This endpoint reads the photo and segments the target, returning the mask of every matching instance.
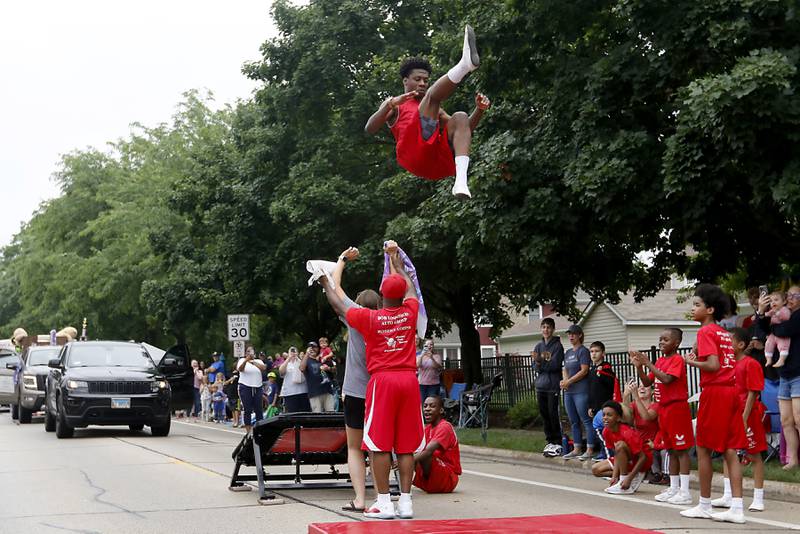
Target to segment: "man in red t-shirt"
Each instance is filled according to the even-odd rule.
[[[747,442],[736,393],[734,376],[735,360],[730,333],[715,323],[725,317],[730,299],[717,285],[701,284],[695,290],[692,306],[692,317],[702,325],[697,334],[697,350],[686,357],[686,364],[699,368],[701,393],[697,416],[696,443],[700,489],[700,502],[697,506],[680,512],[684,517],[703,518],[739,523],[745,523],[742,499],[742,473],[736,449],[746,448]],[[733,498],[730,509],[724,512],[712,514],[711,492],[712,470],[712,455],[714,451],[723,453],[730,477]]]
[[[371,376],[367,386],[365,405],[365,421],[362,448],[373,452],[372,469],[378,500],[363,513],[367,517],[385,519],[414,517],[410,494],[414,469],[414,454],[425,447],[420,395],[416,374],[416,327],[419,304],[413,284],[405,271],[398,253],[397,243],[388,240],[384,251],[389,254],[391,274],[384,279],[380,288],[383,299],[383,308],[376,310],[352,307],[348,310],[325,277],[320,278],[328,301],[337,314],[346,318],[347,324],[361,333],[365,340],[367,370]],[[400,497],[396,511],[390,499],[389,478],[392,451],[396,453],[400,474]]]
[[[670,458],[669,465],[670,487],[654,497],[657,501],[675,504],[691,504],[692,500],[689,486],[690,480],[690,466],[689,449],[694,446],[694,434],[691,411],[688,402],[688,392],[686,364],[682,356],[676,352],[683,338],[683,332],[677,328],[665,328],[658,339],[662,356],[653,364],[648,356],[640,352],[631,352],[630,356],[642,384],[647,386],[655,384],[655,401],[659,404],[658,423],[664,449],[669,451]]]
[[[426,424],[424,431],[426,444],[425,449],[414,456],[416,466],[413,484],[428,493],[450,493],[455,489],[462,471],[460,461],[460,455],[457,437],[451,424],[447,421],[442,419],[444,411],[442,398],[437,396],[426,397],[423,407],[423,413]]]
[[[428,180],[438,180],[455,174],[456,178],[452,193],[459,198],[470,198],[467,175],[472,134],[486,109],[490,107],[490,100],[479,92],[476,96],[476,108],[469,117],[464,111],[449,116],[440,106],[453,93],[466,75],[479,67],[479,57],[475,43],[475,35],[471,26],[466,26],[461,61],[428,88],[432,68],[428,61],[421,58],[408,58],[401,66],[400,71],[405,93],[399,96],[387,98],[369,119],[365,127],[366,132],[375,135],[384,124],[389,124],[396,141],[397,162],[412,174]]]

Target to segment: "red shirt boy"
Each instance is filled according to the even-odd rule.
[[[433,454],[429,472],[427,477],[424,476],[422,466],[417,465],[413,484],[428,493],[451,493],[457,485],[462,470],[460,462],[460,454],[457,436],[451,424],[444,420],[440,420],[435,424],[426,424],[424,431],[426,443],[437,442],[440,446]]]
[[[740,412],[744,411],[748,396],[751,391],[760,393],[764,388],[764,375],[760,363],[750,356],[745,356],[736,362],[735,371],[735,380]],[[754,455],[767,450],[766,434],[763,424],[763,419],[765,407],[757,397],[746,422],[747,454]]]
[[[649,470],[652,465],[652,450],[649,444],[643,441],[639,432],[628,425],[624,424],[620,424],[617,432],[613,432],[609,426],[605,427],[603,431],[603,438],[606,444],[612,447],[617,442],[622,441],[626,443],[631,452],[631,456],[627,467],[621,471],[628,474],[633,470],[637,457],[640,452],[644,452],[646,458],[645,465],[641,467],[643,472]]]

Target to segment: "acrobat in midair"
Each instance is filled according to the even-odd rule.
[[[451,192],[458,198],[466,199],[471,197],[467,182],[469,151],[473,131],[492,102],[484,95],[477,92],[475,99],[476,107],[470,116],[461,111],[449,116],[440,106],[455,90],[459,83],[471,72],[478,68],[480,61],[475,42],[474,29],[466,25],[461,60],[429,88],[431,65],[427,60],[416,57],[406,59],[402,64],[400,70],[405,93],[385,100],[367,122],[365,129],[370,134],[376,134],[384,124],[388,124],[395,138],[397,161],[404,168],[416,176],[430,180],[438,180],[455,175],[456,179]]]

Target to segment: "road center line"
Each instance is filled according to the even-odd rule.
[[[220,428],[194,423],[179,421],[173,419],[172,423],[185,425],[199,428],[218,431],[236,434],[241,437],[244,437],[244,432],[238,431],[229,430],[224,428]]]
[[[612,495],[601,492],[548,483],[529,480],[469,470],[463,470],[464,474],[524,484],[528,485],[598,497],[606,498],[618,501],[621,500],[629,502],[677,510],[681,510],[685,508],[677,505],[673,505],[656,501],[649,501],[628,496],[622,495]],[[800,530],[800,524],[795,524],[765,519],[756,518],[751,515],[747,515],[747,522],[761,524],[781,528],[795,530]]]

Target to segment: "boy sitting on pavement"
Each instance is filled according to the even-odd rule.
[[[423,413],[426,424],[424,431],[426,445],[425,449],[414,455],[415,465],[415,473],[413,485],[429,493],[452,493],[458,483],[459,477],[461,473],[460,454],[457,437],[451,424],[443,419],[444,409],[442,397],[437,396],[426,397],[423,407]]]

